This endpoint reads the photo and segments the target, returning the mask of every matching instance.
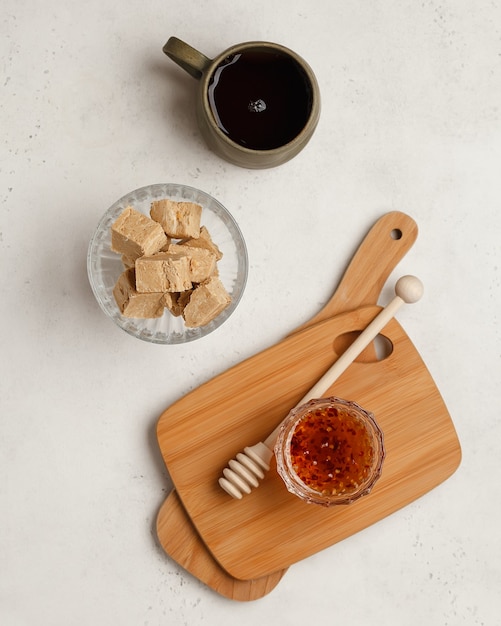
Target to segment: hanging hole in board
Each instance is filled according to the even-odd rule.
[[[381,361],[389,357],[393,351],[393,344],[388,338],[379,333],[375,338],[362,352],[355,360],[356,362],[372,363]],[[334,351],[340,356],[353,342],[360,335],[360,331],[352,331],[339,335],[334,342]]]
[[[403,234],[401,230],[397,228],[396,228],[391,231],[390,235],[393,240],[399,240],[402,238]]]

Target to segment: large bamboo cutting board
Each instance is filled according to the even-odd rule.
[[[340,335],[363,328],[379,312],[379,307],[370,306],[321,322],[294,335],[203,385],[167,409],[159,420],[157,432],[160,447],[175,486],[192,521],[208,549],[226,571],[236,578],[249,579],[260,577],[283,568],[364,528],[415,499],[450,476],[460,462],[460,448],[453,425],[438,390],[419,355],[397,321],[389,322],[384,333],[393,344],[393,353],[383,361],[353,364],[337,382],[333,391],[342,397],[356,400],[374,412],[385,433],[387,453],[382,477],[371,494],[351,506],[327,509],[305,504],[287,492],[273,468],[261,486],[242,501],[235,501],[220,490],[217,480],[226,462],[245,446],[263,439],[296,403],[337,357],[334,347]]]
[[[186,509],[203,540],[224,569],[236,578],[251,579],[281,569],[362,529],[411,502],[449,477],[460,463],[460,446],[450,417],[439,392],[417,351],[398,322],[392,319],[383,332],[392,343],[393,351],[386,359],[373,363],[353,363],[335,384],[333,392],[344,398],[355,400],[374,413],[384,432],[387,453],[381,478],[371,494],[350,506],[327,509],[305,504],[288,493],[273,467],[260,487],[241,501],[233,500],[218,487],[217,480],[226,462],[245,446],[263,439],[297,402],[337,357],[334,348],[336,338],[344,333],[364,328],[381,308],[372,306],[337,316],[298,333],[213,379],[171,406],[163,415],[158,425],[159,442],[173,481]]]

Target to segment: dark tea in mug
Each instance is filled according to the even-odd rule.
[[[309,120],[313,104],[313,90],[309,78],[299,63],[292,57],[278,50],[262,48],[243,49],[243,50],[226,57],[215,69],[209,82],[208,93],[209,106],[217,126],[228,138],[239,145],[252,150],[272,150],[287,144],[297,137]]]
[[[197,121],[202,135],[208,146],[220,157],[238,166],[248,168],[267,168],[282,165],[297,155],[307,145],[315,130],[320,116],[320,93],[316,77],[307,62],[293,51],[277,43],[261,41],[245,42],[231,46],[212,59],[176,37],[170,37],[163,48],[164,53],[199,82],[196,98],[196,109]]]

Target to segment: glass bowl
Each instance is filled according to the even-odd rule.
[[[382,432],[375,420],[373,415],[354,402],[335,397],[312,400],[292,410],[282,424],[275,446],[277,470],[289,491],[306,502],[326,506],[351,503],[369,493],[381,474],[385,452]]]
[[[233,217],[221,203],[203,191],[184,185],[172,183],[150,185],[134,190],[115,202],[106,212],[100,221],[89,245],[87,260],[88,276],[92,290],[101,309],[124,331],[137,338],[148,342],[162,344],[177,344],[189,342],[208,335],[222,325],[231,315],[237,306],[244,292],[248,273],[248,258],[246,246],[241,232]],[[202,206],[201,225],[206,226],[214,242],[221,250],[223,257],[218,263],[219,277],[231,297],[231,302],[225,310],[207,325],[196,328],[187,328],[182,317],[175,317],[166,309],[161,318],[149,319],[129,318],[122,316],[113,296],[113,290],[119,276],[125,270],[120,255],[111,250],[111,226],[126,207],[131,206],[148,216],[151,202],[166,198],[177,201],[195,202]]]

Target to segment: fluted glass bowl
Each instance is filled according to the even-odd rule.
[[[248,271],[248,259],[246,246],[241,232],[234,218],[220,202],[203,191],[184,185],[173,183],[151,185],[134,190],[115,202],[105,213],[99,223],[89,245],[87,260],[87,267],[90,284],[97,301],[104,313],[112,319],[118,327],[134,337],[148,342],[160,344],[177,344],[189,342],[204,337],[218,328],[229,318],[237,306],[244,292]],[[182,317],[175,317],[167,309],[161,318],[149,319],[127,318],[121,314],[113,296],[113,290],[117,280],[124,268],[120,255],[111,250],[111,226],[126,207],[131,206],[148,216],[152,201],[166,198],[177,201],[195,202],[202,206],[201,225],[206,226],[214,242],[224,254],[218,263],[219,277],[231,297],[231,303],[225,310],[207,325],[197,328],[187,328]]]

